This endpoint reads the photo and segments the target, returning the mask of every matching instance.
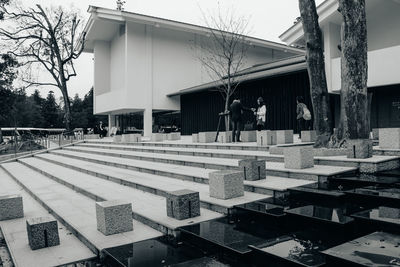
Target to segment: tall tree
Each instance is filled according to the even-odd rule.
[[[7,20],[12,22],[13,28],[0,28],[0,36],[9,41],[8,43],[10,52],[19,59],[30,71],[39,67],[49,73],[52,81],[39,81],[30,75],[22,79],[30,85],[53,86],[59,88],[63,95],[65,116],[64,117],[66,128],[71,130],[71,119],[70,102],[67,84],[71,77],[77,76],[74,66],[74,60],[80,55],[83,50],[83,43],[79,43],[80,27],[82,23],[77,12],[66,9],[60,6],[56,8],[43,8],[40,4],[33,8],[27,8],[15,7],[12,11],[2,6],[1,8],[4,13]]]
[[[196,44],[195,48],[197,57],[200,61],[207,71],[211,79],[216,82],[216,90],[220,92],[224,100],[224,109],[228,110],[231,98],[239,84],[236,74],[244,68],[249,45],[246,40],[246,36],[249,32],[249,18],[236,16],[232,9],[222,10],[220,6],[215,14],[206,15],[203,11],[203,19],[208,28],[208,33],[206,37],[202,38],[200,42]],[[224,123],[227,131],[229,128],[229,120],[227,116]]]
[[[314,127],[317,133],[316,147],[327,146],[332,133],[332,118],[330,108],[330,102],[326,79],[325,66],[325,61],[323,51],[322,33],[318,21],[318,16],[314,0],[299,0],[299,6],[306,46],[306,59],[310,85],[310,91],[313,108],[314,120]]]
[[[365,0],[339,0],[339,11],[343,18],[341,30],[341,98],[344,114],[342,121],[344,133],[350,139],[365,139],[369,138],[370,126],[369,121],[367,83],[368,75],[368,71],[367,52],[368,54],[367,39],[366,14],[365,9]]]
[[[59,125],[58,120],[58,108],[54,94],[51,90],[47,96],[46,100],[44,101],[42,109],[44,118],[46,123],[45,127],[49,128],[53,128],[58,126]]]

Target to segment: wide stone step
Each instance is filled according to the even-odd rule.
[[[98,254],[105,248],[131,243],[163,235],[162,233],[151,228],[138,221],[133,220],[134,231],[108,236],[104,235],[97,230],[97,225],[94,200],[69,188],[18,162],[3,164],[3,168],[36,200],[52,214],[93,251]],[[22,160],[28,163],[38,162],[38,159],[31,158]],[[63,171],[53,164],[52,168],[59,171]],[[80,177],[74,177],[70,176],[71,180],[82,178]],[[95,187],[101,187],[98,183]]]
[[[257,146],[256,142],[250,142],[232,143],[228,144],[224,143],[195,143],[187,142],[183,141],[174,141],[152,142],[128,143],[119,143],[117,144],[130,145],[148,146],[159,147],[169,147],[192,148],[196,148],[217,149],[239,150],[262,151],[267,151],[268,147]],[[86,140],[85,143],[109,144],[114,144],[110,139],[104,139],[102,140]]]
[[[264,195],[247,192],[246,191],[244,196],[225,200],[213,198],[209,196],[209,186],[205,184],[201,184],[193,182],[166,177],[119,168],[80,160],[52,154],[42,154],[35,157],[72,169],[92,175],[124,185],[138,189],[147,192],[165,197],[168,191],[187,189],[199,192],[201,204],[202,207],[219,212],[227,214],[234,206],[251,202],[271,197],[268,195]]]
[[[142,160],[165,163],[180,165],[191,166],[203,168],[223,170],[228,168],[231,169],[238,169],[238,159],[228,159],[224,158],[214,159],[209,157],[205,157],[168,154],[161,154],[148,152],[128,151],[125,150],[123,151],[116,149],[90,148],[91,147],[74,146],[76,147],[68,147],[63,149],[67,150],[76,151],[80,151],[88,153],[99,154],[116,157],[127,158],[131,159]]]
[[[98,148],[120,150],[145,152],[163,154],[169,154],[190,156],[205,157],[219,158],[240,159],[264,159],[270,161],[274,161],[283,162],[283,155],[271,155],[268,151],[264,151],[234,150],[234,151],[225,149],[197,148],[176,147],[170,146],[166,147],[160,146],[144,146],[129,144],[96,143],[81,143],[75,147],[83,147]]]
[[[26,220],[30,218],[39,217],[49,217],[56,219],[30,195],[4,170],[0,167],[0,195],[10,195],[17,194],[22,196],[23,200],[24,217],[12,220],[0,221],[0,226],[15,266],[27,267],[34,266],[55,266],[66,265],[89,260],[97,256],[75,236],[71,234],[67,227],[60,221],[58,221],[58,228],[60,241],[60,245],[49,248],[37,250],[31,250],[27,248],[28,244],[28,238],[26,230]]]
[[[52,179],[85,195],[97,201],[112,200],[117,199],[127,201],[132,203],[133,218],[164,233],[173,233],[175,229],[181,226],[206,220],[217,218],[224,215],[205,209],[201,209],[201,216],[195,217],[188,220],[184,220],[180,221],[167,216],[166,201],[165,197],[147,193],[141,190],[126,186],[102,179],[97,177],[64,167],[36,158],[27,158],[19,160],[31,168],[44,174]]]

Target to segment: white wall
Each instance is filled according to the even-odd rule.
[[[400,57],[400,46],[393,47],[387,48],[371,51],[368,52],[368,87],[380,86],[400,83],[399,67]],[[331,61],[332,67],[332,78],[333,82],[332,87],[333,90],[340,90],[341,84],[340,58],[336,58]]]
[[[125,63],[125,34],[117,32],[112,41],[110,47],[110,69],[111,87],[111,91],[120,90],[124,89],[125,85],[124,75]]]
[[[95,96],[105,93],[110,91],[110,46],[109,42],[101,41],[96,41],[94,48],[94,78]]]

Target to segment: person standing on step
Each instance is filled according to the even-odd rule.
[[[253,112],[256,117],[257,129],[257,131],[260,131],[266,129],[266,106],[262,97],[258,97],[257,102],[258,105],[257,109],[252,109]]]
[[[250,110],[252,109],[247,108],[242,105],[240,99],[236,97],[230,106],[229,111],[230,116],[231,114],[232,128],[232,141],[235,142],[241,142],[240,139],[240,132],[242,121],[242,115],[244,110],[252,111]]]
[[[305,104],[304,105],[304,100],[302,96],[298,96],[296,97],[297,107],[297,120],[299,133],[299,137],[301,140],[301,131],[305,130],[309,130],[311,118],[311,114],[309,110]]]

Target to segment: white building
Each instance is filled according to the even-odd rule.
[[[195,54],[201,52],[193,48],[197,44],[206,42],[209,37],[210,29],[195,25],[128,12],[90,6],[88,11],[91,15],[85,29],[86,34],[85,47],[84,51],[94,53],[94,114],[109,115],[109,126],[119,126],[119,115],[138,113],[143,114],[144,135],[149,136],[152,131],[152,118],[154,113],[165,111],[180,111],[180,96],[174,96],[170,97],[166,96],[182,89],[188,88],[210,82],[210,77]],[[248,67],[261,63],[265,63],[301,54],[303,50],[256,38],[246,37],[247,41],[251,44],[246,61]]]
[[[400,126],[400,77],[399,73],[400,53],[400,0],[366,0],[366,12],[368,44],[368,86],[373,94],[373,101],[371,122],[373,127],[381,127]],[[337,11],[338,7],[338,1],[334,0],[327,0],[317,7],[317,12],[319,16],[319,21],[323,36],[326,72],[328,88],[331,93],[339,93],[341,86],[340,53],[338,46],[340,43],[340,34],[342,19],[341,14]],[[288,45],[304,45],[303,31],[301,21],[291,27],[280,36],[280,39]]]

